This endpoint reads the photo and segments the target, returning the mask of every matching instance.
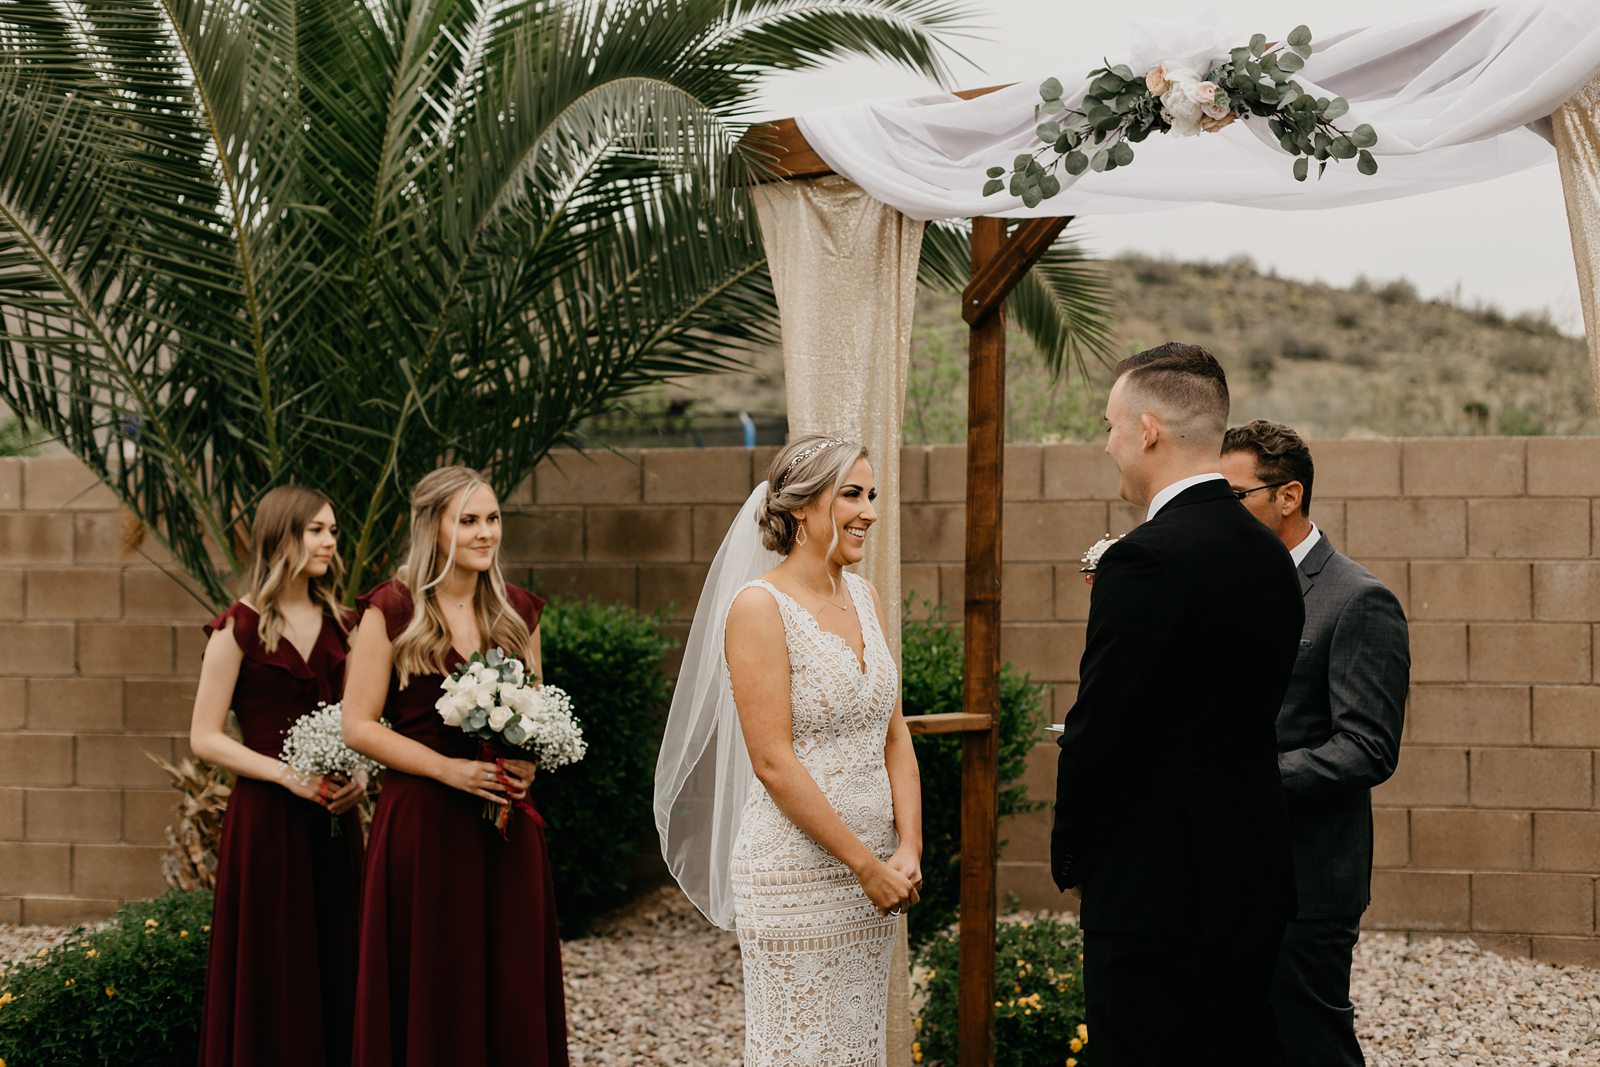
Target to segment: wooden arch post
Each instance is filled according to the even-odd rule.
[[[1070,221],[1069,216],[1023,220],[1010,233],[1005,219],[982,217],[973,220],[971,278],[963,294],[963,317],[969,326],[969,386],[966,501],[963,712],[937,715],[907,715],[912,735],[963,734],[961,821],[959,1060],[961,1067],[992,1067],[994,1062],[995,944],[997,901],[1000,625],[1002,556],[1003,467],[1005,435],[1005,299]],[[753,128],[745,142],[767,160],[765,180],[818,178],[834,173],[806,141],[792,118]],[[959,92],[965,99],[991,92],[992,88]]]

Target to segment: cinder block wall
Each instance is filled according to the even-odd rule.
[[[1400,773],[1377,793],[1377,870],[1369,927],[1471,936],[1503,953],[1600,964],[1595,898],[1600,877],[1600,687],[1594,686],[1600,607],[1600,439],[1475,439],[1315,442],[1319,475],[1312,515],[1337,546],[1376,572],[1398,594],[1412,621],[1414,682]],[[181,755],[205,614],[157,564],[122,552],[123,513],[72,460],[0,460],[0,921],[53,922],[103,914],[119,899],[158,892],[160,840],[173,800],[142,751]],[[589,457],[559,456],[508,501],[506,553],[511,576],[550,596],[590,595],[666,611],[679,637],[688,627],[706,566],[771,451],[665,450]],[[1129,530],[1143,515],[1116,498],[1116,476],[1097,445],[1010,446],[1006,459],[1004,656],[1050,686],[1050,710],[1058,721],[1073,703],[1088,600],[1077,557],[1098,537]],[[902,457],[903,586],[959,611],[962,592],[964,449],[907,449]],[[1027,906],[1061,906],[1047,872],[1048,815],[1027,815],[1003,827],[1002,889]],[[1040,743],[1028,779],[1040,799],[1053,789],[1054,745]]]

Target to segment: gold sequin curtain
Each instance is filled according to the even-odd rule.
[[[900,552],[899,493],[901,426],[923,224],[875,200],[845,178],[833,176],[812,180],[764,184],[755,189],[760,222],[782,322],[787,412],[791,434],[818,432],[858,439],[868,447],[877,485],[879,522],[871,534],[861,571],[878,589],[888,641],[897,658],[900,645]],[[901,920],[890,989],[887,1025],[888,1064],[900,1067],[913,1063],[906,920]]]
[[[1564,191],[1595,386],[1596,403],[1600,406],[1600,297],[1596,288],[1600,277],[1600,79],[1597,79],[1555,112],[1553,119],[1558,161]]]
[[[788,420],[791,434],[826,433],[861,440],[869,450],[878,489],[879,522],[871,534],[861,571],[877,588],[885,616],[886,638],[898,654],[900,589],[899,458],[905,387],[923,225],[871,198],[847,179],[833,176],[812,180],[764,184],[756,188],[759,216],[781,316]]]

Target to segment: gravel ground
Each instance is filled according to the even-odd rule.
[[[1452,1067],[1600,1065],[1600,971],[1497,956],[1465,941],[1419,940],[1368,933],[1357,946],[1353,990],[1362,1042],[1372,1067],[1448,1064]],[[742,985],[736,937],[711,927],[676,890],[662,888],[602,922],[593,935],[563,946],[574,1065],[692,1065],[696,1067],[738,1067],[743,1042]],[[21,959],[65,936],[65,928],[0,926],[0,959]]]

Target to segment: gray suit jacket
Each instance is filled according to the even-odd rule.
[[[1296,664],[1276,723],[1280,772],[1288,805],[1300,920],[1357,917],[1369,903],[1372,854],[1371,788],[1389,778],[1397,765],[1410,667],[1408,626],[1398,599],[1370,572],[1334,549],[1325,532],[1299,567],[1306,619]]]

